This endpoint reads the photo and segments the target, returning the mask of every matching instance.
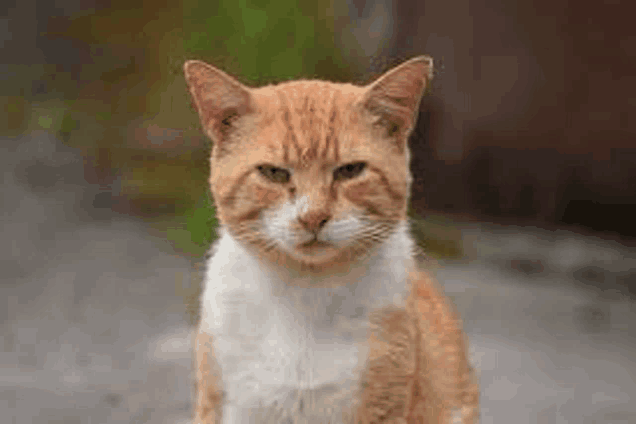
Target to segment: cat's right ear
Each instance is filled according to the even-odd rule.
[[[239,117],[249,113],[252,109],[250,90],[228,75],[212,66],[201,61],[191,60],[184,63],[184,72],[186,81],[195,103],[201,123],[205,131],[215,144],[222,144],[226,139],[232,128],[234,121]]]

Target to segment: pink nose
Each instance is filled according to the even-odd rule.
[[[312,212],[314,213],[309,213],[298,220],[304,228],[311,233],[316,234],[323,228],[330,218],[329,214],[325,212]]]

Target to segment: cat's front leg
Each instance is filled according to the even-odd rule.
[[[419,392],[417,376],[419,372],[417,365],[417,328],[414,321],[402,307],[390,306],[371,312],[369,319],[370,329],[368,342],[369,346],[369,352],[366,368],[361,377],[361,386],[360,401],[356,421],[366,424],[393,423],[415,423],[419,421],[407,419]]]
[[[199,329],[195,334],[194,341],[194,350],[196,395],[193,424],[216,424],[220,423],[223,399],[223,390],[220,372],[214,353],[213,344],[213,337],[209,334]]]
[[[244,376],[245,377],[236,379],[236,375],[225,375],[226,381],[222,381],[220,360],[214,349],[214,337],[200,329],[196,333],[194,346],[195,354],[195,369],[196,399],[193,424],[223,424],[252,423],[249,405],[254,402],[254,398],[258,397],[258,390],[255,390],[255,385],[249,383],[255,379]]]
[[[479,385],[468,359],[467,345],[459,316],[439,285],[429,276],[421,271],[412,274],[412,291],[405,310],[396,306],[384,308],[373,312],[370,317],[369,357],[362,381],[362,394],[358,420],[366,424],[385,422],[448,424],[454,423],[453,412],[459,412],[462,424],[477,424],[479,420]]]
[[[411,274],[412,290],[407,306],[408,315],[415,321],[417,330],[417,357],[418,383],[421,393],[422,402],[412,403],[424,408],[417,413],[415,407],[411,413],[427,415],[430,423],[450,424],[453,420],[453,412],[459,412],[462,424],[478,424],[480,415],[479,402],[480,386],[476,375],[469,361],[466,335],[463,330],[460,317],[451,301],[445,294],[439,283],[424,271],[416,271]]]

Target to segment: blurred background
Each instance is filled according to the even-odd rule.
[[[636,410],[617,405],[631,405],[636,388],[611,376],[636,378],[631,355],[636,282],[636,39],[628,4],[617,0],[593,3],[558,0],[546,2],[372,0],[368,1],[154,0],[6,0],[0,8],[0,161],[3,173],[0,308],[0,409],[16,423],[187,422],[190,406],[189,330],[197,317],[201,265],[217,226],[207,189],[209,142],[203,135],[182,74],[183,61],[199,58],[230,73],[249,86],[302,77],[365,83],[413,55],[428,54],[435,58],[436,76],[421,106],[419,120],[411,139],[413,180],[412,213],[417,240],[446,267],[438,275],[466,318],[472,343],[482,359],[486,422],[582,422],[575,414],[583,414],[589,422],[636,422]],[[541,354],[566,340],[590,350],[577,356],[602,359],[604,365],[576,365],[582,374],[566,375],[554,355],[547,363]],[[601,380],[618,390],[614,393],[582,389]],[[601,412],[584,409],[595,402],[603,406]],[[519,387],[537,387],[531,395]],[[559,356],[569,365],[572,355]]]
[[[37,130],[49,133],[82,155],[84,180],[100,192],[95,200],[101,207],[159,222],[170,218],[170,225],[155,223],[181,250],[197,256],[207,244],[207,217],[199,208],[205,201],[208,142],[202,135],[184,83],[181,67],[185,59],[199,58],[221,67],[247,84],[255,85],[302,77],[365,82],[404,59],[424,52],[436,58],[437,76],[428,96],[423,101],[418,128],[411,140],[415,177],[413,204],[418,215],[434,212],[473,218],[547,226],[575,226],[626,238],[636,238],[636,149],[636,61],[636,37],[621,2],[574,7],[562,0],[543,8],[531,1],[513,3],[492,1],[455,3],[402,1],[301,2],[289,0],[273,3],[254,1],[177,1],[30,0],[5,3],[1,23],[2,81],[0,129],[11,137]]]

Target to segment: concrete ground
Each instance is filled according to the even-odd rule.
[[[82,168],[77,156],[45,133],[2,141],[0,159],[3,173],[2,198],[2,236],[0,246],[0,422],[12,424],[188,423],[191,409],[190,329],[183,295],[196,273],[192,263],[174,253],[167,242],[151,235],[145,223],[98,208],[98,195],[82,182]],[[636,287],[636,251],[611,242],[567,232],[478,224],[463,230],[468,260],[447,263],[435,272],[459,307],[469,334],[473,359],[481,371],[482,395],[482,423],[583,423],[636,424],[636,308],[630,288]]]

